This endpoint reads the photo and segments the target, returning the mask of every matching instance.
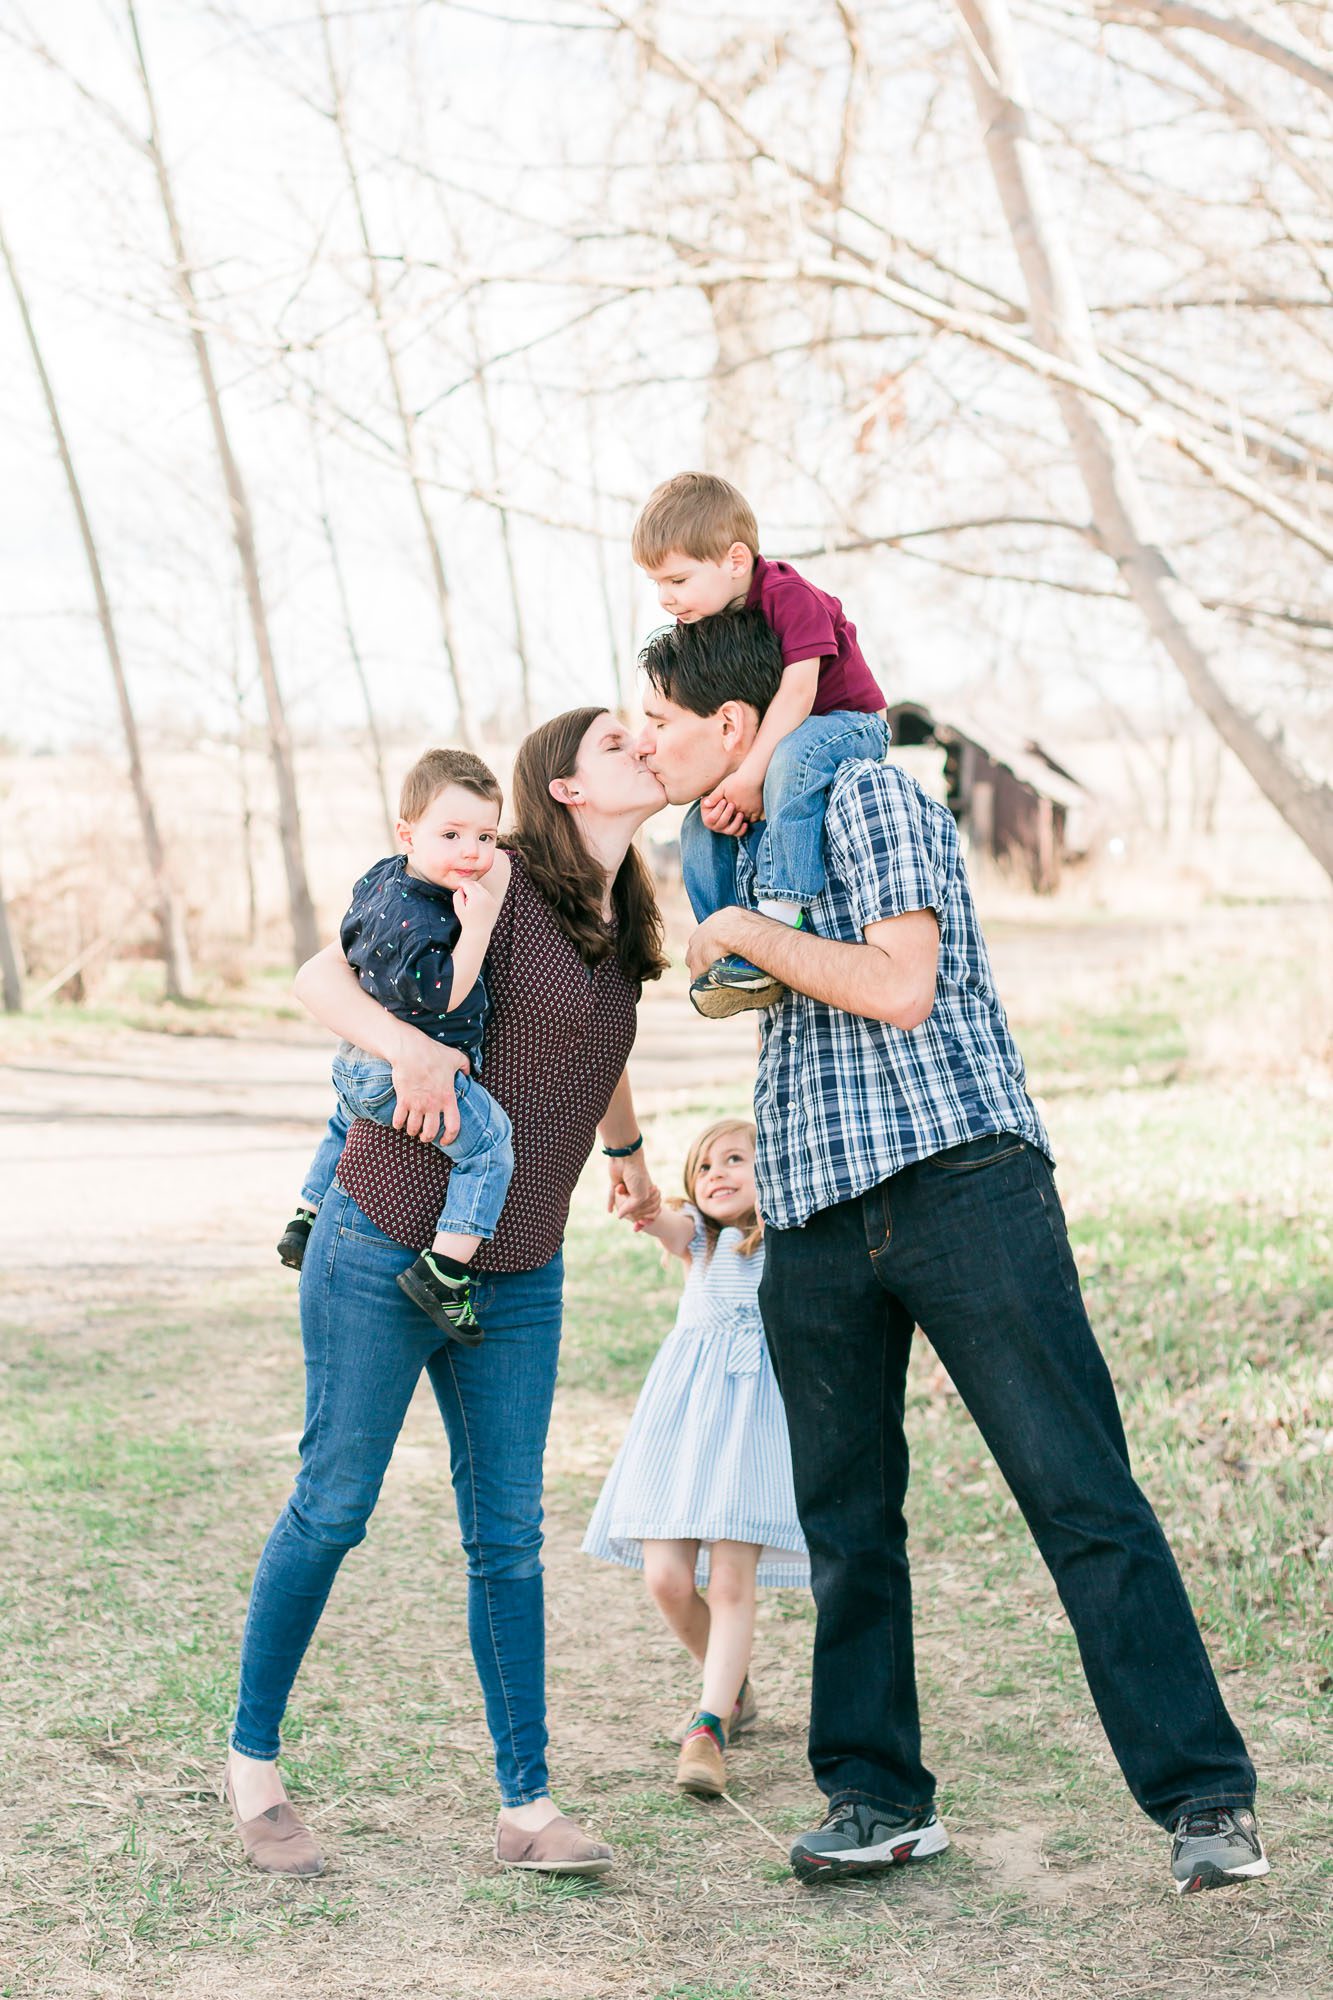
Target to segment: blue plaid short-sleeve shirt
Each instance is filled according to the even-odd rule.
[[[928,1020],[910,1032],[846,1012],[795,992],[764,1014],[755,1102],[758,1143],[756,1174],[762,1218],[776,1228],[800,1227],[814,1213],[866,1191],[910,1164],[966,1140],[1011,1131],[1051,1156],[1048,1136],[1026,1089],[1024,1068],[996,991],[950,812],[895,765],[850,761],[841,766],[831,789],[825,824],[826,887],[808,908],[806,922],[817,936],[860,943],[867,925],[925,908],[934,911],[940,932],[935,1002]],[[756,907],[754,866],[744,841],[737,856],[738,901]]]

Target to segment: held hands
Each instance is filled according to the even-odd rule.
[[[609,1160],[610,1186],[608,1193],[607,1209],[619,1219],[631,1222],[637,1232],[656,1219],[661,1209],[662,1200],[660,1189],[653,1183],[641,1151],[627,1158]]]
[[[702,822],[713,832],[741,836],[757,821],[763,817],[763,773],[757,776],[743,764],[700,801]]]
[[[462,1051],[443,1045],[415,1030],[408,1030],[408,1040],[391,1067],[397,1104],[392,1121],[395,1128],[425,1142],[450,1143],[457,1135],[460,1121],[456,1093],[456,1075],[470,1072],[469,1060]]]

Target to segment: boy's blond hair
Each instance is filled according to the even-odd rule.
[[[708,473],[685,472],[666,480],[654,489],[634,524],[631,547],[634,562],[645,570],[659,567],[674,550],[695,560],[720,560],[737,541],[744,544],[755,558],[760,553],[756,515],[740,492],[726,480]]]
[[[469,751],[452,748],[439,748],[426,751],[406,774],[400,793],[399,818],[410,823],[419,819],[446,785],[456,785],[501,808],[504,795],[498,781],[482,760]]]

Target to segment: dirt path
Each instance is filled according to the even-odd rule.
[[[330,1107],[329,1038],[314,1028],[277,1023],[234,1036],[108,1032],[91,1053],[83,1036],[77,1055],[53,1047],[0,1064],[0,1165],[7,1191],[7,1226],[0,1238],[0,1274],[24,1292],[94,1283],[98,1272],[108,1273],[111,1288],[135,1295],[174,1283],[172,1274],[257,1270],[271,1251]],[[755,1030],[744,1017],[703,1028],[675,980],[648,992],[631,1072],[644,1114],[701,1094],[751,1073]]]

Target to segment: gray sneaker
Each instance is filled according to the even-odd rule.
[[[828,1882],[877,1876],[906,1864],[925,1860],[947,1849],[950,1839],[931,1806],[910,1815],[897,1815],[863,1800],[834,1801],[820,1828],[799,1835],[789,1851],[792,1870],[803,1883]]]
[[[1171,1865],[1176,1893],[1189,1894],[1268,1874],[1269,1864],[1262,1847],[1254,1814],[1248,1809],[1209,1808],[1186,1813],[1175,1823]]]

